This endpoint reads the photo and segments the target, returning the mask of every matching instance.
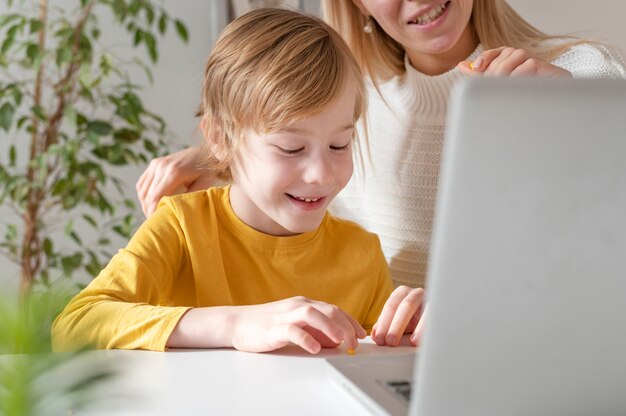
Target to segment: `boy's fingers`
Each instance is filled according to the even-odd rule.
[[[340,308],[335,305],[328,304],[323,302],[313,301],[314,304],[325,314],[342,329],[344,335],[343,340],[349,348],[356,348],[358,344],[357,338],[364,338],[367,334],[358,321]]]
[[[394,290],[386,302],[376,324],[376,333],[373,339],[378,345],[386,345],[386,340],[389,328],[399,306],[403,300],[411,290],[411,288],[404,286],[400,286]]]
[[[392,346],[398,346],[402,336],[406,331],[410,323],[414,316],[419,314],[422,305],[424,294],[424,289],[412,289],[402,301],[398,307],[390,325],[386,339],[386,344]]]
[[[322,348],[337,348],[340,344],[332,340],[322,332],[317,329],[307,325],[303,329],[313,336],[315,340],[319,342]]]
[[[293,311],[293,315],[289,318],[289,322],[299,325],[300,327],[309,326],[316,329],[328,337],[329,339],[338,344],[342,343],[345,337],[345,330],[335,321],[312,305],[305,305]]]
[[[423,309],[421,316],[410,339],[412,343],[416,346],[420,345],[423,334],[425,324],[428,311],[428,304],[426,304]]]
[[[297,345],[304,349],[306,351],[312,354],[318,354],[322,347],[320,343],[310,334],[305,330],[299,326],[294,324],[291,324],[283,326],[285,332],[282,338]]]

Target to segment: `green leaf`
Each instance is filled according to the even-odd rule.
[[[75,231],[72,231],[70,234],[70,238],[75,241],[78,245],[82,246],[83,245],[82,241],[79,236]]]
[[[43,244],[43,249],[45,253],[48,257],[52,257],[53,253],[53,245],[52,241],[48,238],[45,238]]]
[[[185,26],[181,21],[176,19],[175,22],[175,26],[178,34],[183,41],[186,42],[188,41],[188,34],[187,30]]]
[[[160,34],[163,35],[165,34],[167,29],[167,25],[169,20],[168,16],[164,13],[162,13],[159,19],[158,24],[158,29]]]
[[[133,46],[136,46],[142,41],[143,37],[143,31],[139,28],[135,30],[133,42]]]
[[[27,46],[26,50],[26,54],[29,60],[32,65],[36,65],[39,61],[41,57],[40,48],[38,44],[34,43],[29,43]]]
[[[10,146],[9,157],[9,166],[14,167],[15,167],[16,163],[16,149],[14,145],[12,145]]]
[[[42,121],[46,122],[48,118],[43,109],[41,106],[36,105],[32,107],[31,110],[38,119]]]
[[[38,32],[42,29],[44,28],[44,23],[37,19],[32,19],[30,22],[30,33],[32,34]]]
[[[122,128],[124,129],[117,130],[114,134],[114,138],[121,141],[129,143],[133,143],[137,141],[140,137],[140,134],[135,130],[128,129],[126,128]]]
[[[70,256],[63,256],[61,259],[61,263],[64,274],[68,276],[76,269],[82,264],[83,257],[82,253],[77,253]]]
[[[11,47],[14,43],[15,39],[15,35],[11,36],[7,34],[5,39],[0,47],[0,53],[4,54],[8,53],[7,52]]]
[[[145,7],[145,11],[147,20],[149,25],[150,25],[153,23],[155,16],[155,14],[153,8],[148,3]]]
[[[112,130],[112,127],[110,123],[102,121],[93,121],[88,123],[87,130],[88,131],[100,136],[106,136],[110,134]]]
[[[23,19],[22,15],[15,13],[17,14],[0,15],[0,28],[4,27],[12,21],[18,19],[24,20]]]
[[[73,106],[68,104],[65,108],[64,113],[64,118],[65,120],[68,124],[70,128],[76,128],[77,124],[77,115]]]
[[[142,35],[143,40],[146,45],[148,52],[149,55],[152,62],[156,62],[158,58],[158,53],[156,47],[156,42],[154,37],[151,33],[147,32],[144,31]]]
[[[18,106],[21,104],[23,96],[23,94],[19,87],[16,87],[11,89],[11,93],[13,97],[15,105]]]
[[[69,220],[66,224],[64,231],[65,235],[68,236],[73,232],[74,225],[72,220]]]
[[[60,67],[64,64],[69,63],[72,59],[72,51],[70,47],[68,46],[62,46],[57,49],[56,59],[56,63],[58,67]]]
[[[91,216],[87,214],[83,214],[83,219],[90,224],[93,228],[98,229],[98,226],[96,220]]]
[[[0,107],[0,127],[6,131],[10,129],[12,122],[15,109],[10,103],[6,102]]]

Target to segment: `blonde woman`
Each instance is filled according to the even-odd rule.
[[[365,158],[364,171],[357,171],[348,185],[330,206],[333,214],[356,222],[379,236],[395,285],[424,286],[434,211],[448,99],[451,87],[460,79],[467,76],[552,76],[575,77],[624,77],[626,73],[619,56],[602,45],[579,39],[546,35],[525,21],[503,0],[327,0],[323,2],[325,19],[346,41],[368,79],[368,128],[370,159]],[[137,191],[145,214],[149,215],[160,198],[181,187],[192,189],[201,188],[214,181],[209,171],[199,168],[193,150],[186,150],[153,161],[137,183]]]

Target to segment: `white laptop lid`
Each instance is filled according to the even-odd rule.
[[[460,84],[452,97],[427,284],[429,314],[416,372],[416,384],[409,414],[430,416],[449,415],[626,415],[626,80],[476,79]]]

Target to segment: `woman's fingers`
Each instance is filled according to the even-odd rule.
[[[537,58],[533,58],[526,50],[509,47],[502,47],[485,51],[478,56],[474,61],[463,61],[458,64],[459,70],[465,74],[471,76],[515,77],[526,76],[548,76],[571,77],[571,73],[568,71]]]
[[[487,65],[484,71],[484,74],[490,76],[497,76],[502,77],[509,76],[517,67],[521,65],[529,59],[528,53],[524,49],[504,48],[497,57],[494,58],[489,65]]]

